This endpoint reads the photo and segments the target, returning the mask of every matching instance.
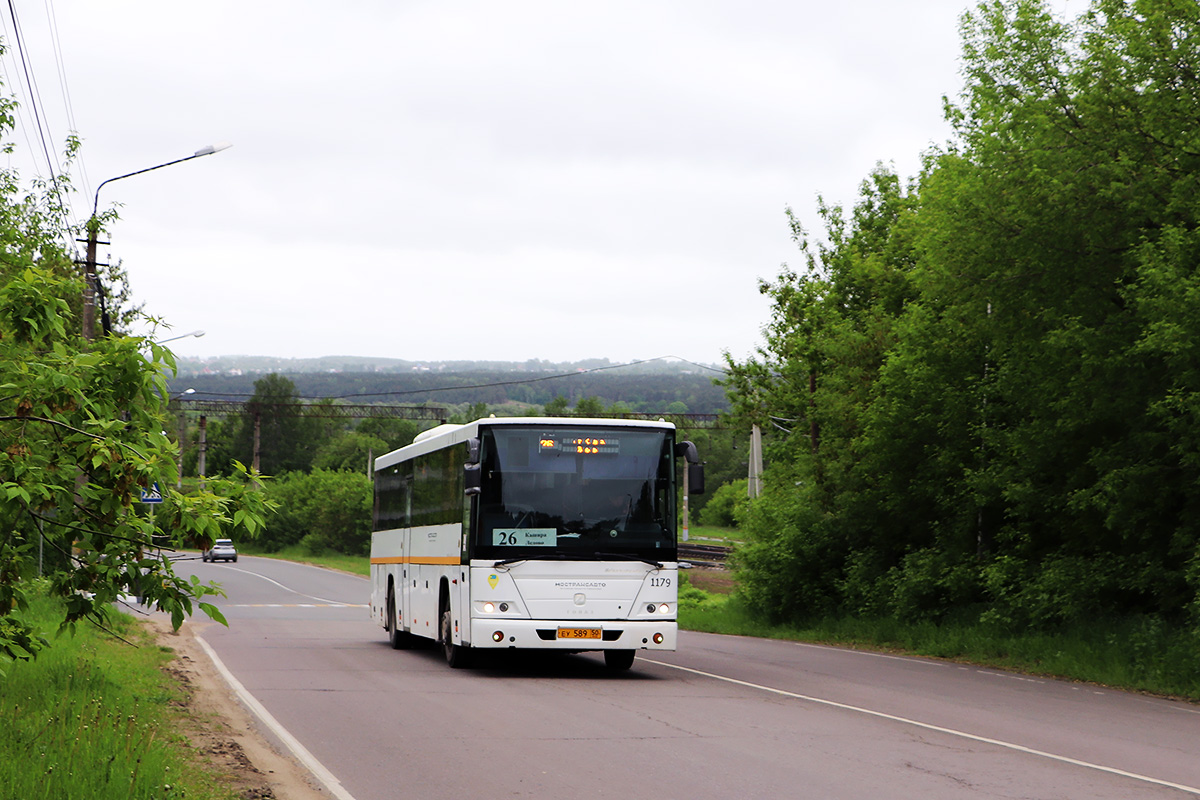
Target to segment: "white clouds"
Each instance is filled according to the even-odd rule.
[[[767,311],[755,284],[795,255],[782,212],[790,204],[813,229],[816,194],[848,203],[876,161],[895,161],[903,175],[915,172],[921,149],[948,136],[940,117],[940,96],[957,93],[955,26],[964,2],[733,3],[389,2],[212,2],[203,7],[137,0],[100,4],[60,0],[55,10],[91,185],[107,177],[179,157],[210,141],[231,140],[234,150],[105,187],[100,204],[124,203],[110,250],[129,269],[138,297],[181,329],[206,328],[207,337],[176,343],[186,355],[255,352],[272,355],[373,354],[421,358],[639,358],[669,353],[714,362],[723,348],[742,356],[753,348]],[[586,308],[558,302],[579,295],[593,298]],[[39,42],[33,20],[22,20],[32,47]],[[44,48],[44,82],[54,74]],[[551,306],[529,305],[546,292]]]

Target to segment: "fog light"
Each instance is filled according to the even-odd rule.
[[[654,644],[662,644],[664,640],[664,635],[660,633],[656,633],[652,636]]]
[[[504,636],[503,632],[499,631],[495,631],[492,635],[493,641],[498,643],[504,640]]]
[[[485,602],[483,605],[483,609],[485,613],[493,613],[495,610],[495,605],[491,602]]]

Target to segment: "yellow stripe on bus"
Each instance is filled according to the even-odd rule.
[[[462,563],[461,557],[409,557],[398,556],[394,557],[375,557],[370,560],[370,564],[400,564],[405,563],[412,564],[435,565],[458,565]]]

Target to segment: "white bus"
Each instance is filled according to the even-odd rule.
[[[703,471],[691,442],[675,442],[675,426],[667,422],[558,418],[489,418],[462,425],[443,425],[421,434],[413,444],[374,459],[374,526],[371,547],[371,612],[395,648],[404,648],[417,636],[440,642],[451,667],[465,666],[474,650],[508,648],[603,651],[609,668],[629,669],[638,650],[676,649],[678,572],[676,529],[677,460],[683,458],[692,493],[703,492]]]

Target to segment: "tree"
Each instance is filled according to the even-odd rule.
[[[313,469],[323,470],[367,472],[369,460],[390,451],[387,442],[376,436],[356,431],[350,431],[328,441],[319,448],[312,461]]]
[[[376,437],[386,443],[384,449],[375,452],[375,456],[411,444],[420,430],[416,421],[397,418],[368,418],[360,421],[354,430],[359,434]]]
[[[813,254],[793,218],[809,267],[762,286],[775,303],[760,357],[732,366],[728,383],[737,416],[769,430],[767,492],[746,514],[753,541],[744,556],[752,597],[773,614],[828,608],[926,617],[973,604],[984,619],[1041,626],[1123,612],[1177,616],[1200,605],[1200,370],[1196,342],[1200,340],[1200,209],[1194,202],[1200,180],[1200,83],[1200,6],[1168,0],[1097,0],[1074,22],[1057,21],[1042,1],[1013,0],[982,3],[963,23],[965,88],[959,104],[946,107],[956,141],[928,153],[920,180],[906,192],[886,172],[873,175],[848,221],[823,209],[830,243]]]
[[[259,468],[265,473],[271,474],[285,471],[309,469],[316,451],[329,436],[328,426],[322,426],[318,418],[308,416],[297,394],[295,384],[288,378],[274,372],[255,381],[255,391],[233,434],[233,450],[236,460],[250,464],[255,454],[255,430],[257,425]]]
[[[248,480],[215,482],[207,492],[185,497],[169,489],[162,513],[151,522],[138,506],[139,493],[172,485],[175,448],[165,435],[167,392],[164,374],[175,366],[169,350],[138,337],[111,336],[86,344],[69,326],[76,322],[68,300],[80,294],[80,284],[35,265],[18,271],[6,267],[0,287],[0,528],[0,661],[32,658],[48,641],[21,617],[35,576],[46,575],[51,593],[65,600],[64,629],[84,620],[103,626],[121,594],[135,594],[171,614],[176,628],[196,605],[216,620],[222,617],[204,597],[221,593],[218,586],[175,576],[166,552],[170,548],[208,543],[235,530],[252,537],[260,529],[267,507],[261,495],[250,490]],[[41,236],[40,260],[69,258],[49,243],[50,235],[36,226],[9,228],[6,235],[22,242]]]

